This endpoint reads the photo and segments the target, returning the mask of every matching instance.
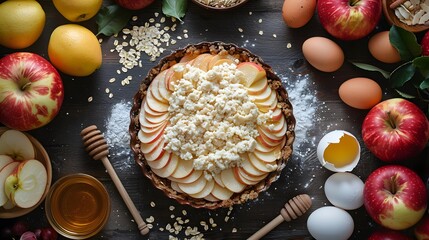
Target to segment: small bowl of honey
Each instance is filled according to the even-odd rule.
[[[52,226],[57,232],[65,237],[72,239],[84,239],[92,237],[101,231],[108,220],[111,208],[110,198],[103,184],[98,180],[92,176],[82,173],[78,173],[65,176],[56,181],[52,187],[46,198],[45,205],[45,209],[48,220]]]

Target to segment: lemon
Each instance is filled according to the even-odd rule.
[[[90,30],[80,25],[74,24],[66,24],[57,27],[51,34],[48,45],[48,55],[51,62],[54,66],[62,72],[74,76],[87,76],[91,74],[101,66],[102,62],[102,50],[97,38]]]
[[[34,43],[40,36],[44,28],[45,24],[46,16],[44,11],[40,4],[36,1],[24,1],[6,1],[0,4],[0,44],[6,47],[16,49],[20,49],[28,47]]]
[[[102,0],[53,0],[53,3],[56,9],[68,20],[72,22],[79,22],[87,20],[95,16],[101,7],[102,3]]]

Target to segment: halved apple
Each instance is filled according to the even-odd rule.
[[[227,168],[221,172],[221,179],[226,188],[233,192],[238,193],[242,191],[243,191],[246,186],[246,185],[240,182],[234,174],[232,168]]]
[[[10,156],[6,155],[0,155],[0,172],[1,170],[1,169],[10,163],[14,161]]]
[[[20,163],[17,161],[13,161],[3,167],[0,171],[0,206],[7,204],[5,203],[9,201],[9,197],[6,195],[5,190],[5,181],[10,174],[12,174],[15,169]]]
[[[22,132],[15,130],[10,129],[4,132],[0,137],[0,154],[7,155],[11,157],[15,160],[26,160],[35,158],[35,152],[34,147],[29,138]]]
[[[208,181],[206,179],[204,175],[201,175],[196,181],[189,183],[178,183],[178,187],[184,192],[189,195],[196,194],[202,191],[206,185]]]
[[[266,77],[266,71],[259,65],[255,63],[251,62],[242,62],[244,63],[240,63],[237,67],[237,69],[243,72],[246,77],[244,82],[243,85],[248,88],[249,87],[254,83]]]
[[[42,197],[45,191],[47,182],[48,181],[47,172],[45,167],[40,161],[36,160],[25,160],[16,167],[12,174],[7,177],[4,183],[5,187],[5,193],[14,204],[19,207],[24,208],[28,208],[32,207],[38,203]]]

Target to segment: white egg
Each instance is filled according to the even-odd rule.
[[[326,206],[318,209],[312,212],[308,218],[307,222],[307,226],[308,230],[313,237],[318,240],[346,240],[352,235],[354,228],[354,223],[353,219],[349,213],[342,209],[336,207],[330,206]]]
[[[317,149],[317,156],[322,165],[326,168],[332,171],[337,172],[343,172],[352,171],[359,161],[360,157],[360,152],[361,148],[359,143],[355,136],[350,133],[346,131],[340,130],[334,130],[325,135],[319,142]]]
[[[363,196],[364,182],[360,178],[355,175],[351,173],[344,172],[333,174],[327,179],[324,186],[325,194],[330,203],[337,207],[347,210],[353,210],[358,208],[363,205]]]

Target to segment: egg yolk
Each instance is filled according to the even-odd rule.
[[[333,164],[337,168],[343,167],[353,162],[357,154],[358,154],[359,148],[357,141],[351,136],[347,134],[345,134],[340,138],[338,143],[330,143],[325,150],[323,156],[326,162]]]

